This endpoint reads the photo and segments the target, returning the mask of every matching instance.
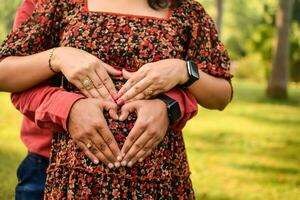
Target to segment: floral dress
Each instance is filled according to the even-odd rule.
[[[224,46],[220,43],[213,21],[198,2],[191,0],[183,0],[179,7],[171,8],[166,18],[161,18],[114,13],[89,11],[86,0],[39,0],[32,17],[17,30],[9,35],[0,49],[0,57],[11,56],[22,56],[34,54],[57,46],[74,47],[87,51],[110,65],[125,68],[129,71],[137,71],[143,64],[169,58],[190,59],[197,63],[201,70],[214,76],[230,80],[231,76],[229,68],[229,59]],[[45,192],[45,199],[181,199],[195,199],[190,178],[190,172],[185,149],[183,137],[181,131],[170,128],[163,140],[143,162],[136,164],[132,167],[123,167],[110,169],[102,163],[94,165],[74,143],[67,132],[56,133],[53,140]],[[135,114],[130,114],[126,121],[122,122],[112,120],[106,112],[105,114],[109,127],[115,138],[121,148],[136,119]],[[116,89],[120,89],[125,81],[121,80],[115,80]],[[67,84],[66,90],[75,91],[71,84]]]

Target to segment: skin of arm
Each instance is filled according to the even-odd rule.
[[[48,61],[49,52],[45,52],[31,56],[26,56],[22,58],[14,57],[9,57],[2,60],[0,58],[0,91],[12,92],[13,93],[20,92],[24,90],[28,89],[41,82],[50,78],[54,73],[48,69],[47,59]],[[16,30],[23,22],[27,21],[32,13],[33,13],[36,2],[35,0],[24,0],[18,9],[15,16],[14,25],[13,29]]]
[[[218,78],[210,75],[206,73],[199,69],[199,75],[200,79],[191,85],[188,89],[193,95],[196,99],[199,105],[209,109],[213,109],[224,110],[226,107],[230,102],[232,98],[232,88],[230,82],[227,80],[222,78]],[[180,65],[184,75],[182,81],[179,82],[179,84],[182,84],[188,81],[188,76],[186,68],[186,62],[181,60],[178,65],[179,67]]]
[[[214,77],[200,70],[199,69],[199,74],[201,78],[188,88],[188,89],[193,95],[197,100],[198,104],[204,107],[209,109],[213,109],[224,110],[226,107],[230,102],[232,98],[232,89],[231,85],[229,81],[225,79],[219,78]],[[206,86],[209,85],[209,87]]]
[[[102,97],[112,101],[114,96],[116,96],[116,91],[111,79],[108,74],[112,76],[117,76],[121,74],[121,72],[108,65],[93,55],[89,53],[79,49],[68,47],[60,47],[48,50],[35,54],[27,56],[10,56],[4,59],[0,63],[0,68],[1,72],[0,79],[0,91],[5,91],[14,93],[23,91],[32,87],[49,78],[55,74],[52,70],[51,72],[49,65],[51,65],[55,72],[62,72],[70,82],[76,86],[85,96],[97,98],[102,96]],[[87,88],[83,88],[82,81],[88,78],[93,82],[93,87]],[[50,60],[51,51],[53,54]],[[105,85],[105,87],[101,86]]]
[[[30,88],[39,83],[52,77],[54,74],[49,68],[48,64],[49,54],[49,50],[44,52],[28,56],[20,57],[13,56],[3,59],[0,63],[0,91],[12,92],[13,93],[20,92]]]

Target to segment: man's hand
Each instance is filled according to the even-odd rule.
[[[116,120],[118,119],[117,110],[117,105],[109,101],[105,101],[97,99],[88,98],[79,100],[74,104],[69,114],[68,129],[74,142],[80,147],[90,160],[91,159],[96,165],[100,161],[104,162],[109,168],[113,168],[114,166],[119,167],[121,159],[122,159],[120,150],[116,141],[107,124],[105,119],[103,115],[103,110],[108,110],[112,118]]]
[[[122,166],[133,166],[137,161],[142,162],[163,139],[167,131],[169,125],[169,121],[167,113],[167,109],[166,105],[163,101],[156,99],[152,100],[139,100],[130,102],[126,104],[122,107],[122,111],[119,120],[122,121],[126,119],[129,113],[136,112],[137,114],[137,120],[134,126],[127,137],[121,151],[123,156]]]

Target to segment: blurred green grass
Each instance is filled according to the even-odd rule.
[[[234,100],[224,112],[207,110],[200,108],[198,115],[188,123],[184,131],[185,141],[192,174],[193,184],[197,199],[210,200],[299,200],[300,194],[300,86],[290,85],[290,99],[286,101],[275,101],[266,98],[264,94],[265,84],[247,81],[234,80],[235,94]],[[19,126],[21,122],[20,116],[13,108],[10,102],[8,94],[1,93],[0,99],[0,199],[13,199],[14,189],[16,182],[16,167],[26,152],[19,138]]]

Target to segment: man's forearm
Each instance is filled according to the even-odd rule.
[[[12,101],[15,107],[23,114],[38,125],[41,128],[46,128],[63,130],[67,130],[67,121],[70,110],[73,104],[79,99],[84,98],[82,95],[68,92],[60,88],[55,87],[51,87],[45,84],[20,93],[12,94]]]

